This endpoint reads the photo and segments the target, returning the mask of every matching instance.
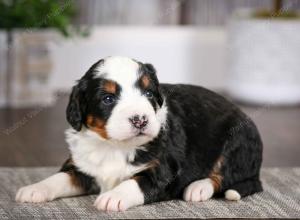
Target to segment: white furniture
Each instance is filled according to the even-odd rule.
[[[240,11],[233,16],[229,26],[228,46],[229,56],[229,71],[227,88],[231,96],[241,101],[258,104],[288,105],[300,103],[300,19],[260,19],[252,17],[252,10]]]

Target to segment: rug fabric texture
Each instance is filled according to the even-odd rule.
[[[14,199],[16,192],[19,187],[34,183],[55,173],[59,169],[56,167],[40,167],[36,168],[0,168],[0,219],[153,219],[157,218],[161,219],[190,218],[300,218],[300,168],[264,168],[261,172],[261,178],[263,183],[264,191],[251,196],[246,197],[237,202],[229,201],[222,199],[211,199],[205,202],[186,202],[179,200],[155,203],[138,207],[132,208],[124,212],[113,212],[109,213],[98,211],[93,207],[93,203],[98,195],[83,196],[60,199],[51,202],[39,204],[20,203],[16,203]]]

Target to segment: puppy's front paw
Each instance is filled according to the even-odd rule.
[[[130,206],[129,202],[121,195],[116,194],[118,193],[111,191],[106,192],[106,193],[99,195],[94,204],[95,206],[98,210],[107,211],[123,211],[129,208]]]
[[[17,202],[23,202],[38,203],[50,201],[54,199],[54,197],[52,196],[50,191],[48,187],[42,184],[36,183],[38,184],[35,184],[23,187],[19,189],[16,195],[16,198],[15,198]]]
[[[144,202],[144,196],[140,189],[135,180],[128,180],[123,182],[115,188],[114,189],[99,195],[94,204],[95,206],[98,210],[107,211],[124,211],[131,207],[132,207],[143,204]]]
[[[188,186],[186,188],[184,192],[184,196],[183,197],[185,201],[192,201],[196,202],[201,201],[205,201],[211,198],[214,192],[214,189],[210,179],[207,178],[207,179],[200,180],[193,182]]]

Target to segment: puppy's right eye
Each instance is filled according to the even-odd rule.
[[[115,97],[112,95],[107,95],[103,97],[102,102],[102,103],[106,105],[110,105],[114,103],[115,101]]]
[[[146,97],[150,99],[153,98],[153,92],[152,92],[148,90],[143,94],[146,96]]]

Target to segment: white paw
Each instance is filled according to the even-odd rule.
[[[186,188],[184,191],[184,193],[183,197],[185,201],[191,201],[196,202],[201,201],[205,201],[209,199],[213,196],[214,190],[213,186],[210,179],[207,178],[207,179],[200,180],[193,182],[188,186]]]
[[[98,196],[94,203],[94,205],[98,210],[107,211],[123,211],[129,208],[125,198],[123,198],[116,193],[112,191],[109,191],[105,193]]]
[[[94,205],[98,210],[107,211],[124,211],[131,207],[132,207],[143,204],[144,202],[144,197],[138,186],[138,185],[135,180],[128,180],[123,182],[115,188],[98,196],[94,204]]]
[[[233,201],[237,201],[241,199],[241,195],[235,190],[231,189],[227,190],[226,190],[225,194],[225,198],[228,200]]]
[[[23,187],[19,189],[16,195],[16,198],[15,198],[17,202],[22,202],[39,203],[53,200],[54,198],[51,194],[51,193],[47,186],[38,183],[36,184],[35,184]]]

